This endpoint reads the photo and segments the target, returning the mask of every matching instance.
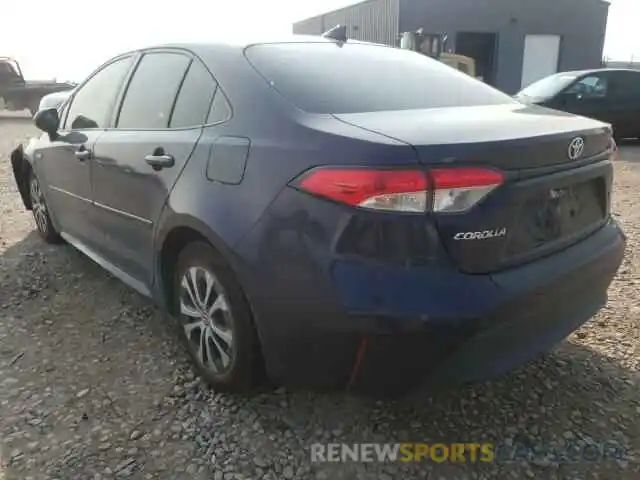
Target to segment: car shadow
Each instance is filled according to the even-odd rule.
[[[532,472],[541,478],[562,478],[572,467],[583,477],[601,471],[601,478],[636,478],[638,463],[631,456],[640,445],[640,393],[638,372],[595,350],[572,340],[565,342],[548,355],[496,380],[445,392],[420,392],[395,400],[378,400],[339,393],[321,394],[280,389],[250,396],[217,394],[194,382],[172,400],[174,408],[189,406],[198,418],[192,444],[194,454],[209,458],[226,420],[236,448],[268,458],[280,456],[275,439],[285,436],[306,452],[313,443],[404,443],[492,443],[498,445],[522,445],[529,449],[586,440],[601,445],[612,442],[624,453],[622,458],[613,453],[595,462],[511,458],[485,465],[464,463],[408,462],[401,464],[403,478],[469,478],[470,472],[514,473],[520,479]],[[155,307],[68,245],[46,246],[34,231],[21,240],[7,248],[0,257],[0,390],[3,379],[12,378],[29,383],[31,391],[43,393],[53,382],[71,385],[90,384],[92,391],[105,392],[110,402],[87,408],[89,418],[99,418],[116,426],[126,417],[140,425],[157,421],[158,404],[176,389],[176,378],[189,379],[186,355]],[[388,463],[308,463],[299,466],[309,475],[298,478],[382,478]],[[5,390],[0,391],[0,432],[7,442],[15,428],[14,420],[31,407],[22,390],[12,396]],[[4,463],[11,464],[11,449],[5,446],[0,454],[0,478]],[[91,443],[91,429],[79,432],[82,449]],[[65,400],[52,397],[47,408],[61,410]],[[30,375],[49,364],[56,368],[45,375]],[[140,458],[139,463],[152,462],[151,458]],[[63,423],[58,434],[65,438]],[[60,453],[60,470],[65,465]],[[10,478],[10,464],[4,473]],[[19,372],[21,366],[31,370]]]

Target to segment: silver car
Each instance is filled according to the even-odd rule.
[[[53,108],[59,109],[63,105],[73,92],[73,90],[68,90],[66,91],[55,92],[44,96],[40,101],[38,108],[38,111]]]

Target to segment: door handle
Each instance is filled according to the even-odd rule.
[[[169,168],[174,166],[175,161],[173,156],[167,154],[153,155],[154,154],[145,156],[145,162],[152,166],[154,170],[158,171],[164,168]]]
[[[75,157],[80,161],[84,161],[90,158],[91,154],[91,151],[85,148],[81,148],[83,149],[79,149],[74,152]]]

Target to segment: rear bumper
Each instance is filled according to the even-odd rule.
[[[565,251],[535,263],[493,276],[493,280],[504,293],[505,300],[483,317],[454,323],[444,336],[437,329],[443,329],[442,323],[435,320],[423,323],[422,332],[417,332],[409,342],[402,342],[387,335],[372,335],[353,382],[353,389],[378,392],[382,386],[379,378],[390,358],[398,358],[402,361],[394,366],[390,387],[403,389],[411,387],[420,382],[436,386],[451,385],[479,381],[498,376],[548,351],[596,314],[607,302],[607,290],[622,261],[625,245],[624,235],[617,225],[612,221],[597,234]],[[424,362],[434,344],[438,353],[430,364]],[[415,337],[422,338],[423,342],[417,342]]]
[[[256,312],[269,374],[284,383],[309,387],[345,388],[365,394],[400,393],[417,386],[437,386],[479,381],[502,374],[549,350],[595,314],[607,302],[607,290],[621,263],[625,247],[624,234],[612,219],[600,230],[581,242],[547,258],[494,275],[467,275],[451,269],[441,270],[431,267],[403,269],[354,263],[333,265],[329,290],[319,276],[311,275],[308,283],[300,274],[285,292],[276,292],[277,282],[264,287],[262,309]]]

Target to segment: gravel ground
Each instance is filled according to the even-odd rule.
[[[640,146],[626,145],[616,169],[615,213],[624,221],[630,244],[624,264],[611,289],[609,306],[550,355],[499,380],[432,397],[417,395],[387,403],[339,394],[324,395],[277,390],[249,398],[218,394],[204,388],[190,371],[185,355],[162,321],[162,316],[146,301],[69,246],[47,247],[36,235],[30,214],[24,211],[13,182],[7,155],[15,145],[36,132],[27,119],[0,117],[0,433],[0,479],[90,479],[127,478],[154,479],[346,479],[563,478],[640,479],[640,294],[638,246],[640,237]],[[310,444],[317,442],[492,442],[505,445],[550,448],[563,454],[568,443],[606,445],[608,455],[591,460],[538,456],[488,464],[412,463],[311,463]]]

